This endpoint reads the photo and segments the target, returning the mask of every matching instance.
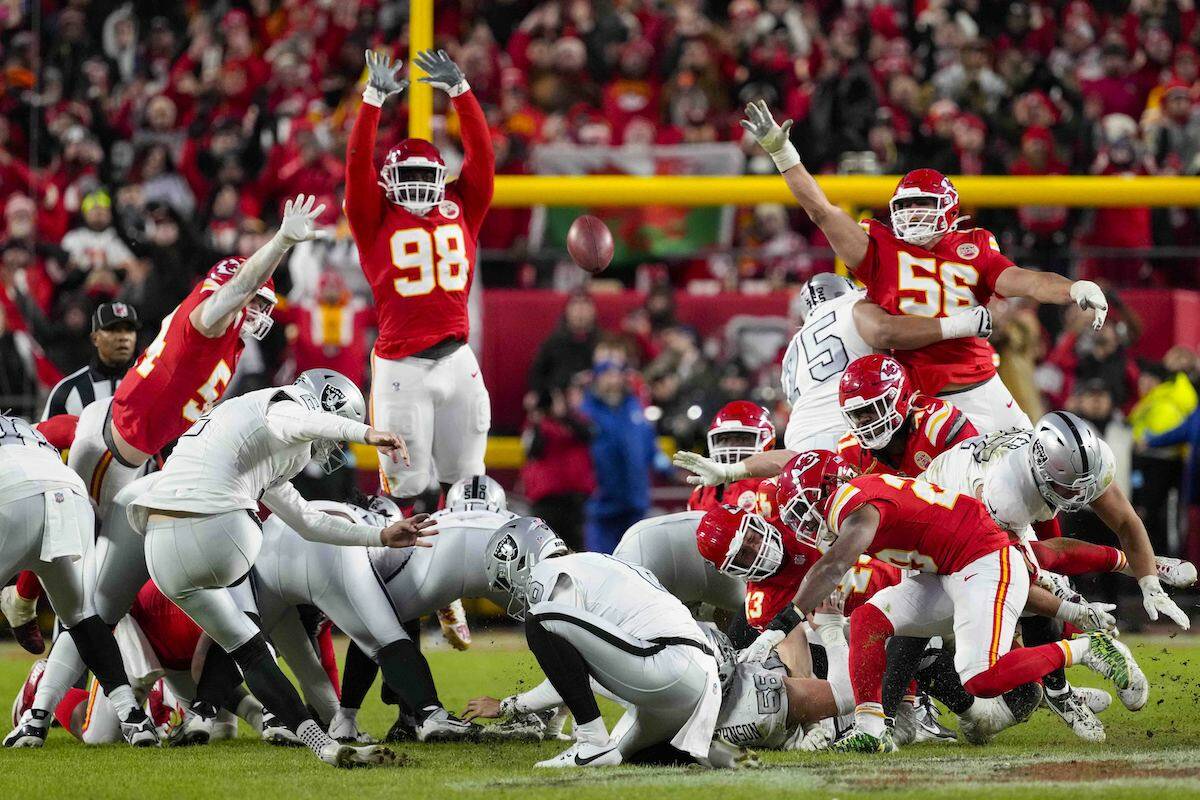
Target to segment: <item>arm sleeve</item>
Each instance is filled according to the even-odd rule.
[[[222,319],[245,307],[254,295],[269,279],[288,248],[278,233],[248,258],[228,281],[210,294],[199,306],[200,320],[202,328],[212,328]]]
[[[285,482],[264,492],[261,498],[262,503],[290,527],[307,540],[342,546],[380,546],[382,528],[349,521],[345,518],[324,512],[312,507],[289,482]]]
[[[346,419],[331,413],[310,409],[293,400],[282,400],[271,404],[266,415],[266,422],[271,433],[287,444],[322,439],[365,443],[369,428],[366,424]]]
[[[494,188],[495,157],[491,141],[491,135],[482,109],[473,92],[469,90],[451,100],[460,120],[460,129],[465,158],[459,176],[455,183],[464,207],[464,216],[476,236],[492,200]]]
[[[344,204],[346,215],[353,234],[360,246],[365,246],[373,239],[382,221],[382,205],[384,199],[373,160],[377,128],[381,113],[381,107],[363,102],[353,124],[347,147],[345,196]]]

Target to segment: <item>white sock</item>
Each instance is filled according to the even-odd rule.
[[[1047,686],[1043,687],[1047,695],[1053,697],[1059,697],[1068,694],[1073,690],[1069,682],[1065,682],[1063,689],[1055,690]]]
[[[1090,650],[1090,637],[1082,636],[1061,643],[1066,647],[1070,654],[1070,659],[1066,666],[1080,663]]]
[[[123,685],[118,687],[108,694],[108,698],[120,720],[126,720],[132,712],[140,707],[135,698],[131,688],[127,685]]]
[[[573,729],[576,741],[602,747],[609,743],[609,735],[601,716],[591,721],[583,724],[576,724]]]
[[[885,719],[881,703],[868,702],[858,704],[854,711],[855,727],[878,738],[883,736],[885,729]]]
[[[256,731],[261,733],[263,726],[262,716],[263,708],[260,702],[251,695],[246,695],[239,702],[235,712],[237,717],[241,718]]]
[[[326,746],[335,743],[322,728],[312,719],[307,719],[300,723],[295,732],[304,744],[318,756]]]
[[[345,722],[356,723],[357,713],[358,715],[360,709],[340,707],[336,713],[335,718]]]

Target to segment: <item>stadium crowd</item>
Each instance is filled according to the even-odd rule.
[[[389,1],[185,3],[76,1],[4,5],[0,20],[4,91],[0,100],[0,279],[0,395],[22,415],[40,415],[34,395],[95,358],[88,340],[96,305],[114,299],[137,309],[142,345],[214,260],[260,247],[286,199],[300,192],[317,196],[333,239],[297,246],[278,285],[290,302],[279,327],[244,364],[241,389],[325,362],[364,384],[371,312],[341,208],[347,133],[360,100],[363,50],[406,41],[406,3]],[[761,96],[795,122],[791,137],[813,170],[899,173],[919,164],[955,174],[1200,174],[1200,122],[1194,108],[1200,86],[1200,28],[1193,0],[1106,0],[1102,2],[923,0],[913,3],[756,0],[464,1],[438,3],[436,38],[464,68],[489,117],[500,173],[527,172],[533,147],[548,143],[627,146],[730,142],[743,148],[748,172],[770,173],[775,168],[737,124],[744,102]],[[616,491],[630,516],[646,510],[650,474],[669,468],[647,434],[669,434],[685,445],[700,442],[707,419],[727,399],[746,396],[780,408],[776,366],[754,369],[674,320],[670,276],[618,330],[600,331],[586,293],[571,299],[562,325],[542,347],[530,384],[526,489],[548,519],[561,499],[573,510],[595,492]],[[997,336],[1007,383],[1033,419],[1046,407],[1068,407],[1125,441],[1142,508],[1166,510],[1159,493],[1182,484],[1188,503],[1198,470],[1185,469],[1180,441],[1199,439],[1194,384],[1200,374],[1195,352],[1179,346],[1160,364],[1137,364],[1128,353],[1139,327],[1132,313],[1098,333],[1017,302],[997,310]],[[1018,262],[1105,280],[1112,285],[1193,285],[1200,234],[1194,209],[1090,209],[1036,207],[981,215]],[[799,214],[772,205],[737,211],[733,268],[711,272],[729,284],[752,278],[789,286],[830,265],[822,236]],[[484,284],[546,284],[554,257],[528,250],[529,210],[493,209],[482,234]],[[457,120],[440,105],[434,138],[455,171]],[[644,434],[602,421],[626,404],[650,409]],[[603,463],[632,453],[647,469],[616,487]],[[406,104],[384,114],[379,142],[395,141],[407,127]],[[647,265],[641,276],[698,274]],[[556,470],[554,458],[574,459],[579,468]],[[639,269],[617,274],[632,283]]]

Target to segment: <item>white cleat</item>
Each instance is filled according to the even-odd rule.
[[[291,747],[301,747],[305,744],[297,735],[283,724],[275,715],[264,709],[262,717],[263,728],[261,734],[262,740],[274,746]]]
[[[615,745],[610,742],[603,746],[597,746],[589,743],[577,742],[554,757],[535,763],[535,768],[574,768],[612,766],[620,765],[622,758]]]
[[[444,639],[454,648],[461,651],[469,648],[472,641],[471,633],[466,614],[461,599],[454,601],[437,612],[437,617]]]
[[[32,709],[27,709],[14,728],[3,740],[3,748],[39,748],[43,746],[50,726],[50,720],[48,712]]]
[[[1100,743],[1105,741],[1106,735],[1103,723],[1098,719],[1080,690],[1070,689],[1057,697],[1045,692],[1043,699],[1047,708],[1066,723],[1077,737],[1087,742]]]
[[[912,741],[916,743],[927,742],[954,742],[957,738],[955,733],[941,724],[938,712],[928,695],[921,694],[914,709],[915,714],[913,718],[914,734]]]
[[[1160,556],[1156,556],[1156,572],[1161,582],[1174,588],[1183,588],[1191,586],[1197,582],[1197,570],[1194,564],[1180,559]]]
[[[343,716],[339,711],[335,716],[329,728],[328,735],[336,741],[343,744],[350,744],[369,745],[379,743],[376,739],[358,727],[357,721]]]
[[[971,744],[980,745],[986,744],[998,733],[1016,722],[1015,718],[1004,702],[998,698],[976,698],[971,707],[963,715],[958,715],[959,725],[959,732],[964,740]]]
[[[1137,711],[1144,707],[1148,699],[1149,689],[1148,681],[1127,646],[1105,633],[1093,632],[1088,635],[1090,643],[1089,650],[1082,660],[1082,664],[1112,681],[1117,688],[1118,697],[1126,708],[1132,711]]]
[[[190,710],[185,712],[182,722],[170,729],[167,735],[167,743],[168,747],[200,746],[207,745],[214,737],[214,719],[204,717]]]
[[[543,741],[561,741],[565,742],[574,741],[574,735],[563,732],[567,721],[571,717],[571,713],[564,705],[551,710],[548,716],[545,712],[541,715],[545,724],[545,730],[543,734]]]
[[[546,730],[545,724],[540,716],[535,713],[517,715],[499,723],[483,726],[479,736],[482,741],[516,741],[537,742],[542,740]]]
[[[359,747],[333,742],[323,747],[318,757],[325,763],[337,768],[348,769],[363,767],[386,766],[396,763],[396,755],[390,748],[379,745],[374,745]]]
[[[1083,699],[1085,703],[1092,712],[1097,715],[1104,712],[1111,706],[1113,698],[1110,693],[1101,689],[1092,687],[1077,687],[1072,687],[1075,694]]]
[[[419,741],[432,743],[443,742],[475,741],[479,738],[481,731],[481,725],[465,721],[451,714],[445,708],[438,708],[429,714],[416,728],[416,736]]]

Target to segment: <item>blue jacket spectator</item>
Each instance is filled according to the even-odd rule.
[[[650,507],[651,471],[670,473],[670,460],[658,449],[653,426],[646,418],[644,406],[629,389],[627,377],[622,367],[611,362],[601,362],[595,367],[593,384],[583,399],[580,411],[592,421],[594,434],[591,444],[592,459],[596,475],[597,486],[586,506],[587,517],[584,535],[585,546],[590,551],[611,553],[628,527],[644,518]]]
[[[1200,475],[1200,408],[1190,414],[1181,424],[1176,427],[1158,434],[1145,436],[1144,441],[1148,447],[1167,447],[1183,444],[1189,445],[1189,449],[1181,501],[1185,508],[1200,499],[1196,489],[1196,483]]]

